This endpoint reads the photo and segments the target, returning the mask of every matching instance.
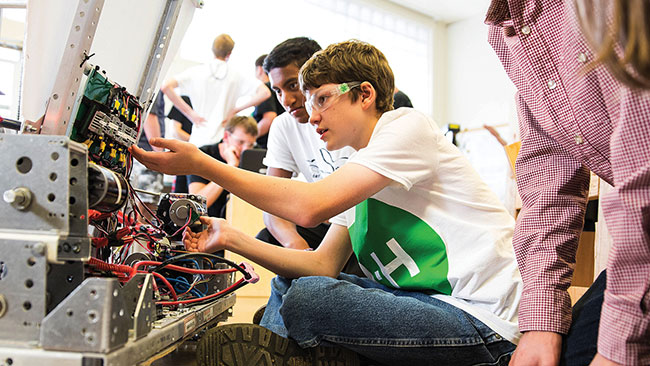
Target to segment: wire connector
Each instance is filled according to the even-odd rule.
[[[239,264],[245,270],[248,275],[247,277],[245,274],[245,281],[249,283],[255,283],[259,281],[260,277],[254,270],[253,266],[247,262],[243,262]]]

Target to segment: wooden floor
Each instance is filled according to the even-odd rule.
[[[227,323],[250,323],[255,312],[262,306],[266,304],[270,294],[270,281],[276,275],[261,266],[236,254],[230,252],[226,252],[226,257],[234,262],[239,263],[245,261],[253,265],[256,273],[260,276],[260,280],[254,284],[249,284],[236,291],[237,300],[233,308],[233,315],[228,319]],[[239,198],[231,194],[227,208],[227,221],[234,227],[249,235],[254,236],[264,227],[262,211],[258,209]]]

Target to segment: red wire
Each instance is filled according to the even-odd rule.
[[[174,300],[177,300],[177,295],[173,287],[165,277],[160,274],[156,272],[151,272],[154,276],[155,277],[161,280],[170,291],[171,295]],[[139,271],[139,273],[148,273],[150,272],[143,271]]]
[[[88,263],[93,266],[102,270],[106,270],[114,272],[124,273],[128,274],[128,279],[132,278],[137,272],[136,268],[134,268],[125,265],[111,264],[105,262],[91,256]],[[173,287],[165,277],[160,274],[156,272],[151,272],[154,276],[162,281],[165,285],[169,289],[173,299],[175,300],[177,299],[177,295]],[[149,272],[143,271],[139,271],[142,273],[147,273]]]
[[[185,224],[180,228],[172,235],[170,236],[173,237],[175,236],[184,229],[190,224],[192,214],[192,210],[190,207],[189,210],[188,218]]]
[[[220,295],[230,291],[244,281],[244,278],[242,278],[230,286],[223,290],[218,292],[204,297],[185,300],[177,301],[166,301],[156,302],[157,305],[170,306],[184,304],[188,304],[196,302],[204,301]]]
[[[93,257],[91,257],[88,263],[93,266],[101,270],[114,272],[125,273],[131,277],[135,272],[133,268],[129,266],[116,264],[110,264]]]
[[[139,266],[160,265],[162,262],[148,261],[142,261],[137,263],[132,267],[124,265],[110,264],[93,257],[91,257],[88,263],[93,266],[103,270],[127,274],[129,280],[137,273],[152,273],[153,276],[162,281],[169,290],[172,297],[175,301],[163,301],[155,303],[157,304],[170,306],[198,302],[207,300],[233,290],[237,286],[246,280],[242,278],[230,286],[223,290],[213,294],[203,297],[185,300],[177,301],[177,295],[173,287],[166,278],[159,273],[155,272],[148,272],[144,270],[138,270]],[[169,264],[166,268],[182,272],[194,274],[217,274],[235,272],[236,268],[212,270],[202,270],[183,267]]]
[[[165,266],[164,268],[167,268],[181,272],[193,274],[217,274],[230,273],[238,270],[234,268],[211,270],[205,270],[188,268],[170,264]],[[133,265],[133,270],[138,270],[139,267],[144,266],[160,265],[163,262],[149,261],[140,261]]]

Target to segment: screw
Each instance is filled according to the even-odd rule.
[[[42,243],[43,242],[38,242],[32,246],[32,254],[40,256],[45,255],[47,247],[46,244]]]

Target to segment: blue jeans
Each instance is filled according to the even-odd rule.
[[[280,277],[272,279],[272,293],[260,325],[282,336],[296,340],[301,347],[313,347],[320,344],[342,346],[376,362],[391,365],[507,365],[515,346],[468,313],[424,293],[392,289],[368,279],[342,273],[338,279],[326,277],[305,277],[293,280]]]

